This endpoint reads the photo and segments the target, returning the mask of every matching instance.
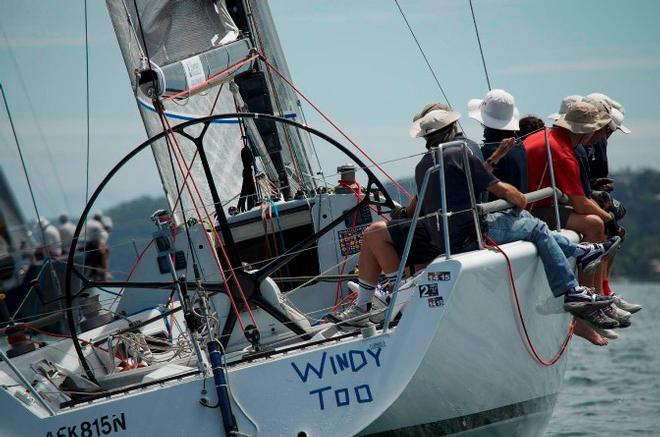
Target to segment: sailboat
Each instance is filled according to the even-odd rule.
[[[369,163],[353,148],[302,122],[299,90],[292,83],[267,2],[246,0],[177,2],[106,0],[144,124],[151,138],[131,151],[105,176],[88,201],[74,235],[64,278],[67,336],[40,337],[38,347],[25,353],[0,351],[0,406],[6,419],[0,422],[0,435],[241,435],[347,436],[352,435],[540,435],[552,413],[567,364],[565,351],[572,333],[571,320],[552,296],[534,245],[524,242],[505,244],[497,251],[480,244],[479,249],[455,255],[447,251],[424,268],[404,279],[403,270],[410,245],[406,249],[394,290],[379,318],[366,328],[356,329],[327,322],[323,316],[342,304],[359,252],[361,232],[372,222],[385,219],[397,205]],[[154,232],[125,280],[99,281],[88,277],[73,261],[85,221],[105,187],[139,153],[153,153],[170,209],[153,212]],[[328,187],[317,180],[310,156],[322,144],[350,162],[340,168],[336,185]],[[511,207],[502,201],[479,205],[473,197],[471,212],[478,228],[477,214]],[[527,194],[530,201],[559,194],[547,189]],[[444,168],[437,166],[427,172],[420,196],[431,178],[440,176]],[[9,351],[29,339],[16,335]],[[458,141],[441,147],[459,147],[467,154],[466,144]],[[100,296],[112,295],[111,305],[102,306]],[[447,230],[448,211],[439,212]],[[419,205],[412,219],[419,220]]]

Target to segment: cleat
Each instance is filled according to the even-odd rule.
[[[642,305],[635,304],[628,302],[622,297],[613,293],[612,296],[614,305],[622,310],[626,311],[632,314],[637,312],[642,309]]]
[[[621,237],[615,236],[602,243],[580,243],[579,246],[586,252],[580,256],[576,257],[576,264],[580,267],[583,272],[588,273],[596,269],[600,264],[603,259],[615,253],[621,242]]]
[[[577,315],[577,317],[581,318],[590,326],[595,330],[608,338],[612,338],[602,334],[600,331],[605,330],[610,330],[619,327],[619,322],[607,316],[604,311],[599,309],[594,311],[587,312]]]
[[[610,297],[594,294],[592,290],[587,287],[579,286],[564,295],[564,310],[578,316],[582,313],[606,307],[612,303],[613,299]]]
[[[613,304],[610,304],[609,306],[603,309],[604,314],[610,318],[616,320],[619,324],[619,328],[629,327],[631,324],[630,317],[631,319],[631,313],[623,310],[617,307]]]

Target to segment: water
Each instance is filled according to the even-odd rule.
[[[626,436],[647,435],[660,436],[660,284],[645,284],[617,283],[612,288],[633,302],[641,304],[645,307],[633,317],[633,324],[630,328],[619,330],[620,339],[610,341],[608,346],[599,348],[578,337],[573,338],[571,345],[567,372],[554,414],[546,431],[545,436]]]

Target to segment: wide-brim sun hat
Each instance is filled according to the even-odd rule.
[[[461,115],[459,112],[451,110],[439,109],[428,112],[427,114],[413,122],[409,130],[410,136],[414,138],[419,137],[424,137],[432,134],[446,127],[460,119]]]
[[[471,99],[468,103],[468,109],[469,117],[475,119],[483,125],[490,128],[500,130],[515,131],[519,130],[519,125],[520,115],[512,95],[505,91],[500,89],[493,89],[487,93],[484,99]]]
[[[583,100],[583,96],[579,95],[570,95],[563,98],[560,104],[560,107],[558,112],[553,113],[548,116],[548,118],[554,121],[558,119],[560,115],[565,114],[568,108],[568,106],[576,102],[579,102]]]
[[[619,130],[626,134],[631,133],[630,129],[623,125],[624,115],[624,107],[620,103],[601,93],[592,93],[584,98],[584,101],[597,105],[605,105],[608,109],[609,114],[611,117],[610,128],[612,131]]]
[[[625,134],[630,134],[631,130],[622,124],[624,117],[623,113],[618,109],[613,107],[610,114],[612,120],[611,125],[612,130],[619,130]]]
[[[585,102],[575,102],[569,106],[566,113],[559,116],[554,125],[564,128],[575,134],[587,134],[595,132],[602,128],[611,122],[611,116],[603,111],[593,104]]]

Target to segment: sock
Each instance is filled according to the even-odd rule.
[[[397,274],[399,272],[395,271],[394,272],[386,273],[384,275],[384,281],[381,282],[385,283],[389,282],[393,285],[396,280]]]
[[[371,305],[375,292],[375,284],[371,284],[364,281],[361,278],[358,282],[359,284],[358,297],[357,295],[356,303],[360,308],[368,310]]]
[[[609,285],[609,281],[608,279],[604,279],[602,282],[602,287],[603,295],[608,296],[612,295],[613,293]]]

